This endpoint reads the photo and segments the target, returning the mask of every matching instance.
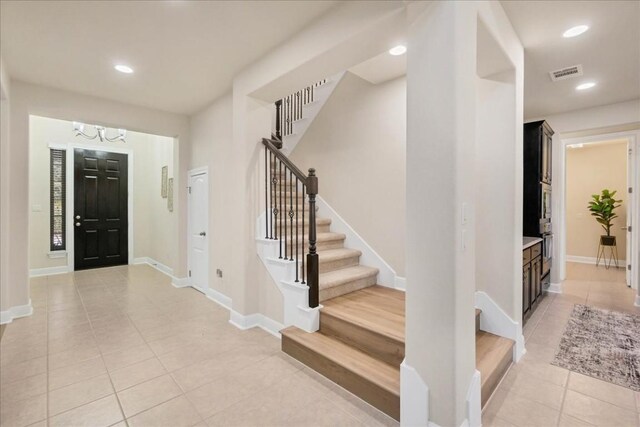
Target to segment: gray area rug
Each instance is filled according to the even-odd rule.
[[[635,390],[640,392],[640,316],[590,307],[583,305],[575,305],[560,344],[559,349],[552,364],[566,369]]]

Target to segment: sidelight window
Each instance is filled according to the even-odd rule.
[[[65,225],[66,195],[66,150],[50,149],[50,251],[64,251],[66,248],[66,229]]]

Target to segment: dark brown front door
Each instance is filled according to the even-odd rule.
[[[74,222],[75,270],[127,264],[128,260],[128,202],[127,155],[91,150],[75,149],[74,156]]]

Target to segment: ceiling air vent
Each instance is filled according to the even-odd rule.
[[[566,67],[562,69],[556,70],[549,73],[552,81],[554,82],[583,75],[582,65],[579,64],[574,66]]]

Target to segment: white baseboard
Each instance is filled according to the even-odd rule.
[[[179,288],[188,287],[190,286],[188,277],[183,278],[179,278],[173,275],[173,269],[159,262],[152,258],[148,257],[138,257],[133,259],[132,264],[137,265],[145,264],[150,266],[167,275],[171,278],[171,283],[173,287]]]
[[[595,265],[598,258],[592,257],[576,256],[570,255],[566,255],[565,261],[570,262],[586,264],[590,264]],[[620,259],[618,262],[619,268],[623,268],[627,265],[626,260]],[[600,265],[603,265],[604,260],[600,260]],[[615,263],[613,261],[611,266],[615,267]]]
[[[475,307],[482,311],[480,318],[480,328],[485,331],[499,336],[513,340],[515,343],[514,348],[513,361],[518,362],[522,356],[526,353],[524,337],[522,333],[522,325],[518,322],[514,321],[498,304],[493,301],[489,295],[482,291],[476,291],[475,296]]]
[[[30,316],[33,314],[33,307],[30,298],[28,304],[19,306],[12,307],[5,311],[0,311],[0,324],[5,324],[10,323],[14,320],[20,318]]]
[[[243,315],[230,309],[230,318],[229,322],[238,328],[244,330],[255,327],[259,327],[269,333],[276,337],[281,338],[280,332],[285,326],[260,313],[256,313],[248,315]]]
[[[640,295],[636,295],[635,301],[634,305],[638,307],[640,307]]]
[[[64,266],[60,266],[43,268],[29,269],[29,277],[37,277],[68,273],[71,271],[68,265]]]
[[[394,285],[395,289],[403,291],[406,291],[406,278],[404,277],[396,276],[395,279]]]
[[[429,426],[429,388],[417,371],[404,360],[400,366],[400,385],[401,389],[400,398],[401,411],[400,418],[400,423],[402,427]]]
[[[213,289],[209,288],[207,292],[207,298],[215,302],[224,308],[225,308],[231,312],[232,310],[232,299],[225,295]]]
[[[562,283],[550,283],[549,287],[546,290],[547,292],[554,293],[562,294],[563,292]]]
[[[482,427],[482,418],[481,420],[482,413],[481,390],[481,373],[476,369],[471,380],[467,394],[467,420],[462,424],[471,427]]]

